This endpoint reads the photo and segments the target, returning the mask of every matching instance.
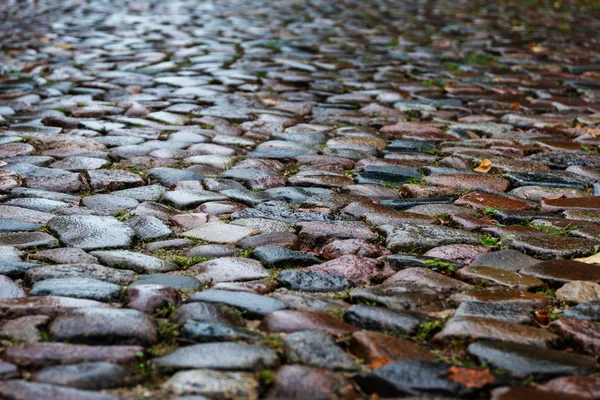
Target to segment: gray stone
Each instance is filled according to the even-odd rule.
[[[263,267],[261,263],[255,260],[244,258],[228,257],[225,257],[203,262],[192,267],[188,271],[196,274],[195,278],[202,282],[226,282],[247,281],[265,278],[269,276],[268,271]]]
[[[25,273],[26,280],[30,282],[36,282],[51,279],[76,278],[87,278],[106,281],[123,286],[127,285],[134,281],[135,277],[135,273],[131,271],[111,268],[96,264],[83,263],[79,264],[64,264],[50,265],[28,269]]]
[[[126,385],[128,381],[126,370],[120,366],[116,364],[104,362],[92,362],[65,366],[59,366],[47,367],[34,374],[32,378],[33,381],[90,390],[101,390],[114,388]]]
[[[201,396],[187,396],[177,398],[180,400],[199,400],[208,398],[215,399],[241,400],[245,399],[250,400],[257,400],[259,395],[259,383],[253,374],[241,372],[230,372],[203,370],[195,370],[191,371],[181,371],[173,375],[173,377],[163,384],[163,388],[170,393],[177,395],[203,395]]]
[[[37,282],[33,286],[29,294],[32,296],[60,296],[94,300],[108,302],[116,300],[120,296],[121,287],[115,284],[90,278],[63,278],[59,279],[49,279]]]
[[[178,266],[174,263],[139,253],[123,250],[110,250],[108,251],[96,251],[89,253],[98,258],[98,259],[102,264],[111,267],[121,269],[128,269],[141,274],[149,274],[161,272],[165,272],[177,270]]]
[[[81,248],[85,250],[92,250],[106,248],[118,248],[129,247],[135,234],[133,230],[113,217],[85,216],[65,216],[63,217],[54,217],[48,224],[48,228],[57,234],[61,242],[67,246]]]
[[[349,288],[350,284],[345,277],[332,275],[322,272],[316,272],[304,270],[282,270],[279,274],[277,279],[279,284],[284,287],[293,290],[308,292],[333,292],[345,290]]]
[[[282,302],[270,297],[246,292],[236,292],[211,289],[192,295],[187,302],[193,302],[197,301],[227,305],[235,308],[243,312],[246,318],[259,319],[273,312],[280,310],[285,309],[286,305]]]
[[[356,371],[360,368],[351,357],[339,347],[331,336],[322,332],[296,332],[285,336],[283,340],[288,361],[295,364],[303,364],[319,368],[343,371]]]

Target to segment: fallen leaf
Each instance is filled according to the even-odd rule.
[[[518,110],[522,107],[521,106],[519,103],[515,102],[516,103],[512,103],[510,107],[513,110]]]
[[[372,369],[376,369],[381,367],[389,363],[389,360],[385,357],[382,356],[381,358],[375,359],[371,361],[370,365]]]
[[[597,136],[596,130],[588,127],[585,127],[584,130],[594,138],[598,137]]]
[[[70,50],[74,48],[75,47],[71,44],[58,43],[53,45],[54,47],[59,48],[65,50]]]
[[[268,105],[276,105],[280,102],[278,101],[273,99],[267,98],[263,98],[265,99],[261,99],[262,102]]]
[[[474,169],[474,171],[486,173],[489,172],[492,166],[492,164],[490,160],[488,159],[483,159],[477,168]]]
[[[587,257],[583,258],[578,258],[574,259],[574,261],[583,262],[583,263],[592,264],[600,264],[600,253]]]
[[[489,368],[483,370],[479,370],[454,366],[451,366],[448,371],[448,378],[451,380],[462,384],[468,388],[480,388],[488,384],[494,383],[496,379],[494,375],[491,374]]]

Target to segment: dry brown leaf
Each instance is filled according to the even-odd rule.
[[[517,102],[513,103],[512,103],[510,107],[513,110],[519,110],[521,107],[521,105]]]
[[[595,130],[591,128],[587,127],[585,127],[584,130],[594,138],[598,137],[597,136],[597,134]]]
[[[383,356],[380,358],[372,360],[370,364],[371,368],[372,369],[376,369],[381,367],[389,363],[389,360],[385,357]]]
[[[474,171],[486,173],[489,172],[492,166],[492,164],[490,160],[488,159],[483,159],[477,168],[474,169]]]
[[[65,50],[70,50],[74,48],[75,47],[71,44],[59,43],[53,45],[54,47],[59,48]]]
[[[453,381],[460,383],[469,388],[480,388],[488,384],[494,383],[496,379],[494,375],[491,374],[489,368],[484,370],[478,370],[453,366],[448,369],[448,378]]]
[[[574,261],[583,262],[583,263],[592,264],[600,264],[600,253],[587,257],[583,258],[578,258],[574,259]]]
[[[276,105],[280,102],[278,101],[273,99],[267,98],[263,98],[265,99],[261,99],[262,102],[267,105]]]

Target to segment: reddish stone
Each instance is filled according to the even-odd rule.
[[[173,288],[160,285],[152,285],[140,285],[128,287],[125,292],[126,300],[124,307],[134,309],[151,314],[157,309],[163,307],[167,306],[170,304],[174,306],[180,303],[180,296],[178,291]]]
[[[371,257],[375,258],[392,253],[385,247],[378,244],[371,243],[362,239],[348,239],[346,240],[334,240],[322,248],[321,255],[326,259],[330,260],[349,254],[367,257]]]
[[[552,322],[549,326],[549,330],[558,334],[574,344],[585,353],[597,356],[600,354],[600,327],[595,322],[568,318],[562,318]]]
[[[574,396],[581,396],[585,398],[591,398],[595,399],[600,398],[600,375],[590,375],[588,376],[569,376],[556,378],[547,382],[546,384],[539,386],[539,389],[549,391],[553,393],[557,393]]]
[[[516,288],[496,287],[489,287],[491,288],[480,289],[456,294],[451,296],[450,300],[452,303],[459,304],[465,301],[486,302],[512,303],[521,304],[525,308],[530,308],[541,309],[545,307],[549,304],[549,299],[542,295],[528,292]]]
[[[329,315],[324,313],[283,310],[274,312],[266,316],[261,322],[258,328],[263,331],[273,333],[289,333],[301,331],[318,331],[328,333],[334,335],[341,335],[351,333],[358,329]]]
[[[488,175],[464,174],[439,174],[426,176],[422,179],[428,184],[438,186],[445,186],[465,190],[474,190],[480,188],[488,188],[503,192],[507,190],[509,186],[509,181],[499,177]]]
[[[440,246],[429,250],[423,255],[425,256],[456,261],[463,264],[469,264],[479,255],[487,253],[491,251],[490,247],[478,245],[457,244],[451,245]]]
[[[437,358],[426,348],[407,340],[376,332],[370,331],[359,331],[353,333],[351,337],[349,351],[357,357],[364,360],[369,363],[377,363],[383,360],[386,362],[405,361],[420,360],[436,360]]]
[[[9,191],[14,188],[22,185],[22,180],[20,175],[15,172],[6,170],[0,170],[0,193]]]
[[[24,143],[8,143],[6,144],[0,145],[0,158],[10,158],[18,156],[22,156],[27,155],[35,151],[35,149],[32,145]]]
[[[353,255],[345,255],[335,259],[324,263],[311,266],[308,269],[315,272],[323,272],[331,275],[342,276],[348,279],[348,281],[357,286],[373,283],[380,283],[395,273],[384,261]]]
[[[248,207],[246,205],[239,203],[223,201],[217,201],[215,202],[210,202],[204,203],[196,208],[194,212],[211,214],[214,215],[229,214],[240,211]]]
[[[450,293],[467,290],[470,285],[459,280],[451,278],[441,273],[433,271],[431,269],[419,267],[414,267],[402,270],[398,272],[385,281],[385,283],[391,283],[404,282],[432,289],[440,293]]]
[[[467,215],[454,214],[449,217],[451,222],[454,227],[460,228],[464,230],[472,231],[487,227],[495,226],[497,222],[491,218],[487,217],[479,218]]]
[[[600,198],[596,197],[580,197],[578,198],[568,198],[546,199],[542,200],[541,205],[541,210],[550,212],[576,209],[577,210],[593,210],[600,209]]]
[[[533,387],[502,387],[492,390],[490,400],[528,400],[541,399],[564,400],[574,400],[585,399],[585,397],[569,394],[564,394],[552,392],[552,393]]]
[[[495,195],[476,192],[472,192],[461,197],[454,202],[455,205],[468,205],[477,210],[480,210],[488,208],[496,208],[506,210],[521,210],[529,208],[532,208],[527,202],[523,201]]]
[[[3,380],[18,378],[19,374],[17,367],[14,365],[6,362],[0,361],[0,381]]]
[[[94,307],[109,307],[104,303],[92,300],[52,296],[43,296],[39,297],[30,297],[16,298],[0,300],[0,318],[4,318],[8,319],[31,315],[47,315],[52,316],[57,315],[71,309],[77,308]]]
[[[218,217],[209,214],[203,213],[190,213],[186,214],[180,214],[174,215],[169,218],[169,221],[174,223],[180,227],[184,229],[192,229],[209,222],[220,222]]]
[[[286,365],[279,369],[275,377],[273,387],[268,391],[267,398],[304,399],[314,399],[351,400],[362,398],[350,382],[341,376],[329,371],[320,369],[296,365]]]

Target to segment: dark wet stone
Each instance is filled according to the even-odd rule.
[[[175,289],[189,291],[197,290],[201,287],[201,283],[197,280],[191,277],[171,274],[150,274],[146,275],[143,275],[136,281],[129,285],[133,287],[140,285],[157,285],[174,288]]]
[[[30,282],[36,282],[49,279],[78,278],[88,278],[105,281],[121,285],[129,285],[135,278],[135,274],[131,271],[115,269],[96,264],[59,264],[55,265],[50,265],[28,269],[25,275],[26,280]]]
[[[595,370],[596,364],[594,360],[580,355],[530,345],[511,343],[480,341],[469,345],[467,349],[469,354],[478,358],[480,362],[490,363],[494,367],[508,371],[513,376],[523,378],[531,375],[537,379],[546,379],[557,376],[570,375],[583,375],[588,374]]]
[[[378,184],[383,185],[388,184],[401,185],[407,182],[412,178],[420,178],[421,175],[416,168],[412,168],[392,167],[384,166],[368,165],[360,172],[355,175],[355,179],[358,184]]]
[[[481,302],[475,301],[464,301],[458,307],[454,315],[456,317],[479,317],[493,319],[508,322],[522,324],[533,324],[535,320],[534,310],[530,308],[529,309],[519,304],[509,303]]]
[[[442,186],[460,189],[461,190],[474,190],[484,188],[488,188],[502,192],[507,191],[510,182],[503,178],[486,175],[464,174],[438,174],[426,176],[422,179],[428,184],[436,186]]]
[[[375,365],[383,359],[389,362],[418,360],[429,361],[436,360],[435,355],[426,348],[408,340],[376,332],[366,331],[358,331],[353,333],[350,339],[349,349],[352,354],[370,364]]]
[[[57,239],[50,235],[44,232],[18,232],[14,233],[8,233],[0,234],[0,246],[11,246],[22,249],[52,247],[57,247],[59,244]]]
[[[95,300],[105,302],[115,301],[120,296],[121,286],[111,283],[95,279],[87,278],[58,278],[56,279],[49,279],[37,282],[33,285],[29,295],[34,296],[60,296]]]
[[[174,312],[172,317],[179,325],[183,325],[188,320],[216,325],[220,325],[240,327],[244,327],[245,323],[243,319],[237,311],[232,308],[223,305],[199,302],[194,302],[180,305]]]
[[[384,283],[401,283],[408,284],[415,287],[421,287],[431,289],[439,293],[448,294],[469,289],[469,285],[466,283],[456,279],[447,276],[442,273],[433,270],[429,268],[436,268],[435,264],[428,268],[418,267],[412,267],[404,269],[396,273],[384,281]]]
[[[545,285],[542,281],[531,275],[526,272],[518,273],[490,267],[482,266],[468,266],[457,271],[456,274],[457,278],[473,284],[485,286],[501,286],[514,287],[526,290]]]
[[[559,286],[572,281],[587,281],[600,283],[600,270],[596,265],[569,260],[549,260],[520,269],[521,273],[536,277],[553,286]]]
[[[421,205],[432,204],[451,204],[455,199],[451,197],[434,197],[432,198],[407,198],[395,200],[383,200],[378,203],[383,206],[388,207],[399,210],[405,210],[409,208]]]
[[[100,390],[113,388],[123,386],[128,382],[126,370],[120,366],[115,364],[104,362],[92,362],[65,366],[59,366],[47,367],[38,372],[33,375],[32,380],[36,382],[47,383],[89,390]]]
[[[344,320],[352,325],[362,329],[382,331],[393,331],[405,335],[410,335],[415,333],[419,326],[425,323],[435,321],[436,319],[420,313],[414,312],[396,310],[380,307],[375,307],[359,304],[351,307],[346,310],[344,314]]]
[[[157,341],[157,331],[154,321],[144,313],[136,310],[99,308],[87,308],[89,309],[72,310],[56,318],[49,327],[49,333],[52,338],[58,341],[68,341],[73,343],[94,344],[129,344],[147,346],[153,344]]]
[[[301,364],[326,369],[345,371],[357,371],[359,367],[350,356],[339,347],[331,336],[325,333],[319,332],[297,332],[286,335],[283,339],[286,357],[290,363]]]
[[[160,369],[206,369],[223,370],[246,371],[258,371],[273,368],[278,366],[280,362],[279,358],[276,352],[266,347],[239,343],[221,342],[215,342],[188,346],[178,349],[171,353],[155,359],[153,364]]]
[[[559,335],[569,343],[574,345],[574,347],[583,352],[592,356],[596,356],[600,350],[600,326],[591,321],[584,321],[576,319],[562,318],[553,322],[548,326],[549,330]]]
[[[305,292],[334,292],[347,289],[350,285],[346,278],[325,273],[302,270],[282,270],[279,274],[277,280],[280,286],[290,289]]]
[[[437,292],[430,289],[417,287],[403,283],[387,283],[363,289],[357,289],[351,292],[351,297],[353,301],[362,301],[375,302],[394,310],[413,310],[423,308],[445,309],[444,304]]]
[[[267,246],[254,248],[253,256],[263,263],[264,265],[276,267],[277,268],[285,266],[306,266],[320,263],[321,262],[318,258],[302,252],[296,251],[281,247]]]
[[[363,257],[373,257],[373,258],[389,254],[389,251],[382,245],[372,243],[362,239],[349,239],[345,240],[335,240],[324,246],[321,250],[321,255],[328,260],[341,257],[343,255],[355,255]]]
[[[52,384],[28,382],[23,380],[9,380],[7,381],[0,381],[0,394],[3,398],[16,400],[37,399],[45,398],[50,399],[88,400],[121,400],[123,398],[111,395],[99,393],[91,391],[71,388],[67,388]]]
[[[243,239],[237,243],[237,246],[244,248],[271,247],[280,248],[289,248],[291,249],[299,247],[299,239],[297,235],[289,232],[272,232],[270,233],[265,233],[252,236]]]
[[[48,228],[58,235],[60,242],[67,246],[81,248],[85,250],[92,250],[104,248],[116,248],[129,247],[135,233],[132,229],[112,217],[86,216],[63,216],[53,218],[48,224]]]
[[[478,266],[485,266],[510,271],[517,272],[522,269],[539,263],[540,261],[515,250],[500,250],[478,255],[471,263],[471,265]]]
[[[524,291],[520,289],[497,286],[458,293],[453,295],[449,299],[451,303],[459,304],[466,301],[473,302],[493,302],[503,304],[517,304],[525,308],[530,308],[541,309],[549,304],[549,300],[544,296]]]
[[[350,306],[346,303],[326,296],[314,295],[302,293],[290,293],[286,291],[273,293],[273,297],[283,302],[291,309],[303,311],[311,311],[325,313],[337,313],[342,312]]]
[[[530,171],[526,172],[511,172],[505,175],[505,178],[509,180],[513,186],[546,186],[558,188],[583,189],[591,185],[595,182],[590,179],[574,173],[563,171]]]
[[[390,263],[390,264],[394,270],[399,270],[419,267],[423,268],[428,267],[435,261],[435,257],[417,256],[402,254],[393,254],[386,257],[386,261]],[[448,262],[458,268],[463,266],[450,260],[441,260],[445,262]]]
[[[94,346],[60,343],[49,342],[47,343],[39,343],[22,346],[13,346],[7,349],[4,354],[4,359],[21,367],[30,368],[36,368],[59,364],[67,365],[88,362],[110,362],[122,364],[129,363],[136,359],[136,353],[143,351],[143,347],[137,346]]]
[[[576,395],[557,393],[549,393],[548,391],[532,387],[522,387],[514,386],[512,387],[501,387],[491,391],[491,400],[523,400],[527,399],[548,397],[554,400],[582,400],[589,397],[584,397]]]
[[[390,397],[411,395],[426,394],[445,396],[462,396],[469,395],[471,390],[459,383],[447,378],[448,364],[434,361],[400,361],[389,364],[370,372],[360,374],[356,379],[362,390],[369,394],[374,393],[382,397]]]
[[[560,236],[545,235],[545,236],[540,235],[530,236],[523,235],[505,239],[506,245],[541,259],[568,258],[580,257],[588,255],[598,249],[598,242],[592,242],[588,239],[583,238]]]
[[[346,379],[335,373],[328,371],[310,367],[295,365],[287,365],[279,369],[275,376],[275,380],[268,394],[268,398],[278,398],[282,399],[289,398],[302,399],[300,398],[323,399],[344,399],[353,400],[359,398],[359,395],[350,382]]]
[[[181,337],[192,341],[201,343],[210,342],[239,341],[237,340],[252,341],[261,341],[262,335],[258,333],[242,328],[235,327],[211,323],[188,320],[181,328]]]
[[[258,295],[253,293],[241,292],[236,292],[221,290],[212,290],[208,290],[195,294],[188,299],[188,302],[197,302],[195,301],[221,304],[233,307],[243,312],[246,318],[259,319],[276,311],[287,308],[285,304],[271,297]]]
[[[339,336],[353,332],[358,329],[334,317],[327,314],[314,312],[298,311],[282,310],[270,314],[263,319],[258,327],[261,331],[272,333],[289,333],[305,331],[313,331],[324,332],[332,335]]]
[[[0,219],[0,233],[17,232],[23,232],[34,231],[41,228],[44,225],[24,222],[16,220],[10,219]]]

